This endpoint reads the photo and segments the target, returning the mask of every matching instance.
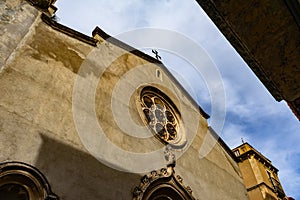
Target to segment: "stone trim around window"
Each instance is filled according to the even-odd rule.
[[[146,175],[141,178],[141,182],[139,186],[135,187],[133,191],[133,200],[153,200],[157,199],[184,200],[196,200],[192,195],[192,189],[188,186],[184,186],[183,180],[179,175],[175,175],[174,167],[170,166],[167,168],[163,168],[159,170],[153,171]]]
[[[175,147],[183,147],[186,143],[186,138],[180,113],[178,109],[172,100],[164,93],[160,90],[154,87],[150,86],[145,86],[141,91],[139,95],[137,106],[141,117],[144,123],[147,125],[154,135],[156,137],[164,144],[169,144]]]
[[[6,162],[4,163],[0,163],[0,196],[5,199],[35,200],[37,199],[44,200],[59,200],[58,196],[53,193],[47,180],[43,174],[36,168],[28,164],[20,162]]]

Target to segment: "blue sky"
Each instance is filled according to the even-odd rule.
[[[223,131],[219,133],[228,145],[232,148],[241,144],[241,138],[249,143],[272,161],[273,165],[279,169],[279,177],[287,195],[300,200],[300,147],[299,143],[300,139],[299,122],[290,110],[285,102],[276,102],[250,69],[222,35],[194,0],[187,0],[183,1],[177,0],[132,0],[128,1],[114,0],[89,0],[83,1],[57,0],[59,22],[90,36],[93,29],[98,26],[111,36],[116,36],[124,32],[147,27],[164,29],[176,31],[190,38],[204,48],[213,61],[220,72],[225,89],[226,101],[226,117]],[[203,80],[188,70],[189,64],[164,51],[159,51],[162,58],[162,62],[172,70],[183,76],[184,82],[190,86],[194,92],[194,96],[198,103],[209,114],[211,110],[211,98]]]

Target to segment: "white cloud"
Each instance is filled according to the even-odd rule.
[[[229,141],[227,143],[227,145],[232,149],[242,144],[242,140],[249,143],[252,143],[252,140],[249,135],[246,131],[244,126],[234,123],[229,123],[231,122],[227,123],[223,130],[223,132],[221,136],[225,141]]]
[[[279,176],[282,184],[287,194],[295,197],[299,197],[300,193],[299,189],[300,183],[300,173],[299,168],[300,148],[299,144],[300,139],[299,130],[299,125],[282,121],[283,125],[281,130],[274,130],[273,134],[266,135],[260,140],[256,140],[256,144],[261,152],[268,157],[272,161],[273,165],[279,169]]]

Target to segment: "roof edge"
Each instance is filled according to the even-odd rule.
[[[195,100],[186,90],[173,75],[163,63],[159,60],[155,58],[154,58],[147,54],[139,50],[138,50],[131,46],[107,34],[107,33],[97,26],[93,31],[92,34],[94,38],[97,34],[98,35],[105,40],[129,52],[147,61],[157,65],[158,66],[171,78],[173,82],[175,82],[178,87],[180,87],[181,91],[183,91],[184,95],[191,101],[194,106],[198,108],[198,110],[202,116],[206,119],[210,118],[210,117],[201,107]]]
[[[300,122],[300,97],[298,98],[293,101],[288,101],[287,103],[290,108],[294,114],[298,119]]]
[[[243,146],[246,145],[250,146],[251,149],[262,158],[267,161],[271,163],[272,163],[271,160],[270,160],[266,157],[264,155],[251,145],[248,143],[246,142],[233,149],[231,150],[234,151]],[[246,152],[240,155],[247,154],[245,153],[250,152],[250,150]]]
[[[55,21],[55,20],[43,13],[42,13],[41,17],[42,21],[48,25],[55,30],[65,34],[71,37],[79,40],[92,46],[96,47],[98,42],[100,41],[94,38],[97,34],[98,35],[105,40],[131,53],[151,63],[155,64],[161,68],[183,92],[184,94],[198,110],[202,116],[206,119],[210,118],[210,117],[200,106],[195,100],[185,89],[179,82],[171,73],[167,68],[162,62],[139,50],[138,50],[131,46],[109,35],[97,26],[93,31],[92,33],[93,37],[88,36],[75,30],[70,28]]]
[[[278,101],[280,101],[284,99],[281,92],[276,85],[267,75],[261,66],[261,64],[256,60],[254,56],[231,26],[224,18],[220,13],[216,7],[212,0],[196,0],[197,2],[206,13],[209,17],[222,33],[247,64],[250,68],[265,86],[274,98]]]
[[[250,155],[253,155],[258,158],[258,161],[264,164],[268,167],[273,169],[277,174],[279,170],[274,166],[273,166],[272,162],[261,153],[253,147],[248,143],[246,142],[233,149],[232,148],[232,152],[236,150],[245,145],[248,145],[251,149],[243,153],[238,156],[237,157],[240,163],[241,162],[244,160],[248,159]]]
[[[155,64],[163,65],[163,63],[157,59],[150,56],[141,51],[140,51],[129,45],[109,35],[100,28],[97,25],[96,28],[92,31],[92,35],[94,38],[97,34],[98,35],[106,41],[115,45],[143,59]]]
[[[77,31],[61,24],[59,23],[58,23],[50,17],[43,13],[42,13],[41,17],[42,21],[48,25],[55,30],[65,34],[71,37],[79,40],[85,43],[95,47],[97,44],[98,40],[95,39]]]
[[[258,159],[259,157],[258,161],[262,163],[268,167],[272,169],[273,169],[277,174],[279,170],[274,166],[273,165],[269,159],[268,159],[260,153],[254,149],[252,149],[242,154],[238,157],[240,160],[241,161],[246,160],[251,154],[257,157]]]
[[[231,157],[234,161],[238,163],[240,161],[234,154],[230,148],[225,142],[216,132],[210,125],[208,128],[212,134],[212,135],[224,149]]]
[[[285,2],[287,6],[294,18],[294,19],[296,22],[300,30],[300,1],[294,0],[285,0]]]
[[[57,0],[24,0],[26,1],[32,6],[39,10],[43,13],[50,17],[53,16],[58,9],[54,5],[56,1]]]

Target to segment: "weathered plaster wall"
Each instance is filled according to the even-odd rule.
[[[203,199],[248,199],[244,184],[241,178],[240,172],[236,162],[228,155],[221,146],[217,143],[207,156],[199,159],[199,152],[200,146],[197,145],[197,140],[200,138],[196,138],[192,146],[187,153],[183,155],[181,159],[180,158],[178,162],[177,173],[182,175],[186,183],[191,187],[196,198]]]
[[[8,47],[12,50],[10,59],[0,73],[0,162],[16,160],[35,165],[48,179],[54,192],[63,199],[131,199],[133,188],[138,185],[143,174],[137,174],[122,172],[106,166],[91,156],[84,147],[75,128],[72,106],[74,83],[81,65],[95,48],[101,49],[100,46],[94,47],[54,30],[39,19],[32,19],[26,27],[20,28],[22,33],[19,37],[20,42]],[[199,159],[199,150],[208,129],[206,120],[202,117],[197,109],[168,75],[162,70],[162,79],[156,78],[156,70],[160,67],[136,56],[112,44],[106,44],[99,55],[97,53],[96,66],[105,70],[99,82],[95,98],[96,106],[95,112],[99,122],[111,142],[127,151],[138,152],[149,152],[163,146],[156,138],[140,139],[126,135],[118,126],[114,120],[111,104],[112,99],[118,103],[127,106],[131,118],[139,125],[143,125],[136,107],[136,100],[137,92],[133,92],[128,101],[117,96],[129,94],[131,90],[144,85],[145,79],[150,80],[165,93],[170,96],[181,111],[189,113],[184,119],[190,126],[185,128],[188,140],[192,140],[191,135],[195,125],[197,134],[188,150],[178,160],[175,169],[176,173],[181,175],[186,185],[190,185],[196,198],[201,199],[247,199],[246,192],[237,165],[224,149],[217,143],[206,157]],[[79,79],[85,79],[95,76],[92,72],[80,75]],[[18,31],[14,29],[11,33],[6,32],[5,38],[15,37]],[[125,84],[127,89],[119,91],[114,86],[119,83]],[[85,113],[87,106],[83,97],[82,103],[78,109]],[[23,12],[30,14],[32,9],[26,5]],[[118,54],[123,56],[117,57],[111,65],[109,60]],[[15,16],[17,21],[23,19],[23,15],[19,17]],[[3,39],[7,44],[9,39]],[[119,159],[112,156],[111,159]],[[121,118],[123,113],[119,113]]]
[[[0,70],[6,61],[14,50],[19,44],[30,28],[35,19],[38,14],[37,10],[29,5],[25,2],[21,0],[2,0],[0,3],[0,35],[1,39],[0,48]]]

